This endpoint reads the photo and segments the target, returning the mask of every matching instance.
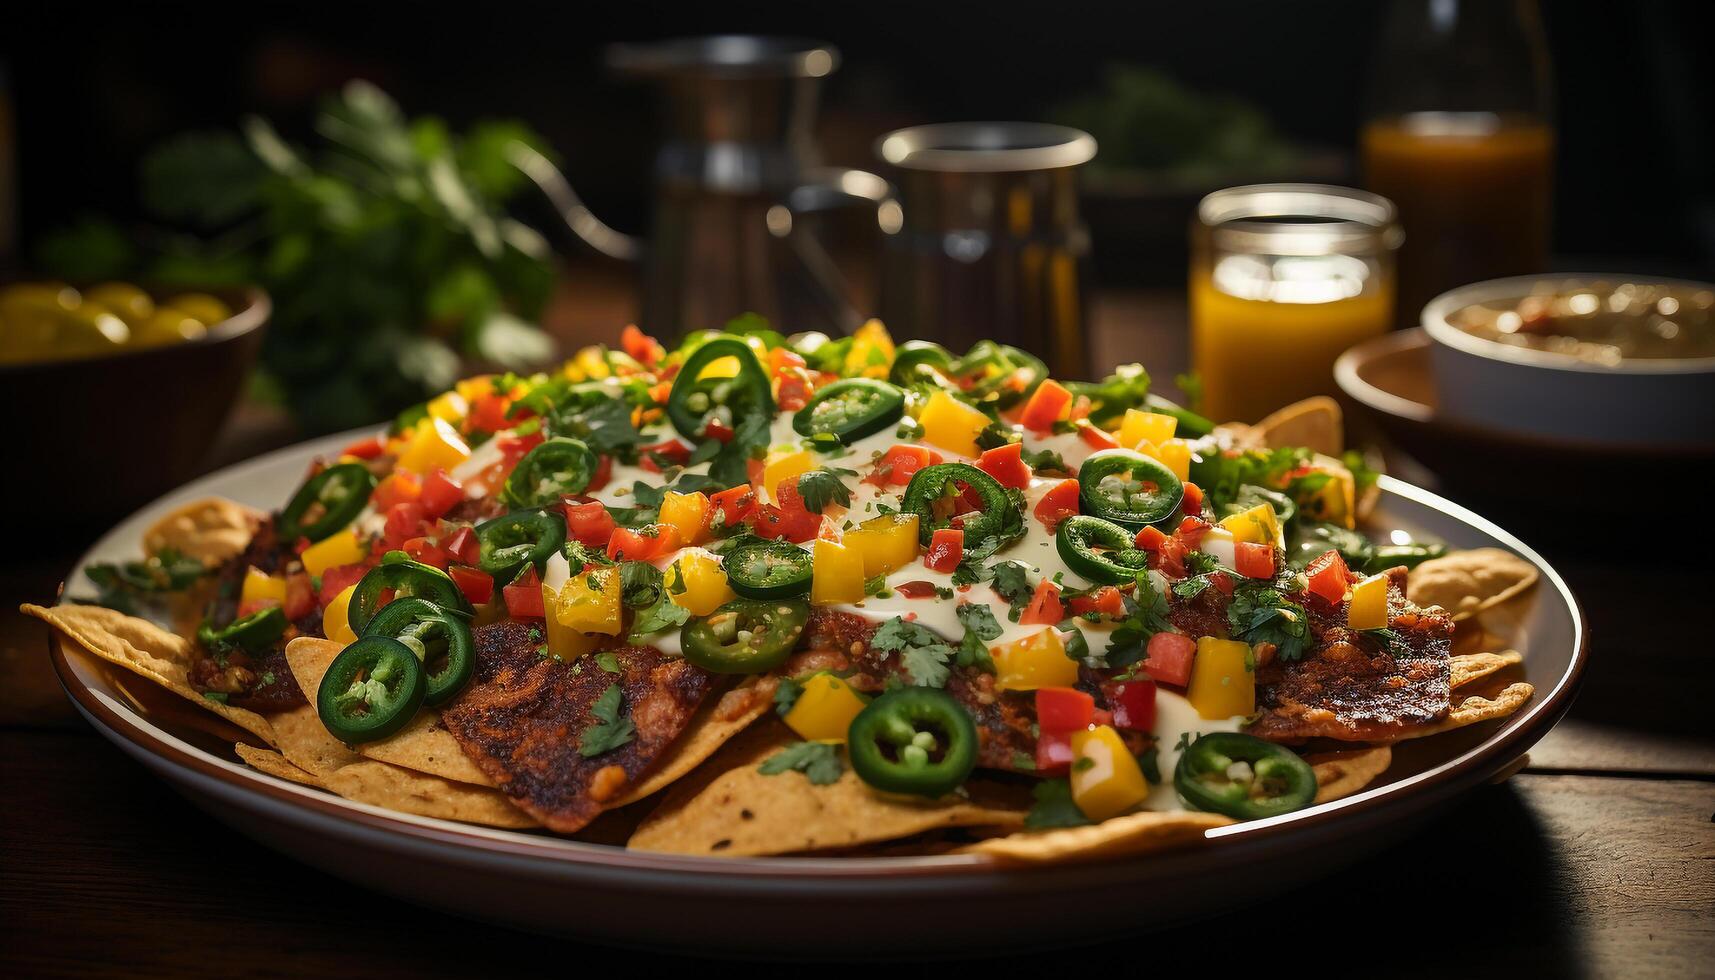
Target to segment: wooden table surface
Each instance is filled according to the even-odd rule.
[[[1139,940],[1124,937],[1075,951],[1081,965],[1253,969],[1262,961],[1395,975],[1715,976],[1715,662],[1705,620],[1713,578],[1690,555],[1661,569],[1658,559],[1675,532],[1668,526],[1648,555],[1639,552],[1644,536],[1609,536],[1626,523],[1466,499],[1543,551],[1579,595],[1592,625],[1593,657],[1581,699],[1515,776],[1470,793],[1409,841],[1286,896]],[[46,601],[92,535],[0,564],[0,975],[268,976],[510,974],[552,963],[572,975],[608,963],[638,971],[700,964],[646,952],[623,953],[525,934],[406,906],[306,868],[209,819],[99,737],[74,715],[47,667],[45,630],[14,612],[19,601]],[[1174,297],[1114,292],[1098,297],[1093,313],[1095,364],[1142,359],[1160,379],[1184,367],[1183,309]],[[568,340],[602,336],[628,312],[624,292],[585,282],[578,298],[556,306],[555,330]],[[211,458],[211,466],[248,456],[290,435],[266,416],[243,411]],[[1064,968],[1066,951],[1015,957],[1028,970]],[[865,924],[830,923],[830,938],[861,937]],[[1028,928],[1028,916],[997,928]]]

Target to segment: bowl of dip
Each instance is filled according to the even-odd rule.
[[[1438,413],[1448,421],[1525,437],[1589,444],[1692,449],[1715,446],[1715,284],[1616,274],[1569,274],[1498,279],[1464,286],[1436,297],[1422,311],[1422,326],[1429,337]]]

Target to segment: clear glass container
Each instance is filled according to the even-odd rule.
[[[1395,255],[1403,236],[1391,201],[1364,191],[1320,185],[1274,184],[1232,188],[1216,192],[1201,200],[1193,226],[1190,292],[1192,366],[1203,384],[1203,411],[1218,421],[1254,421],[1285,404],[1314,394],[1333,394],[1332,364],[1350,346],[1388,330],[1393,320],[1395,297]]]
[[[1554,142],[1547,47],[1535,3],[1528,0],[1396,0],[1391,5],[1371,76],[1361,143],[1365,187],[1394,201],[1409,239],[1400,256],[1399,320],[1414,326],[1423,305],[1437,294],[1474,281],[1546,271],[1549,244]]]

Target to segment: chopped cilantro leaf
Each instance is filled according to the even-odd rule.
[[[787,677],[780,680],[773,696],[773,702],[777,713],[782,716],[790,712],[803,692],[803,685],[793,678]]]
[[[590,711],[596,721],[585,728],[579,738],[579,754],[587,758],[597,756],[622,746],[632,741],[636,728],[630,719],[621,717],[624,701],[623,691],[618,683],[612,683],[598,698]]]
[[[806,510],[820,515],[831,503],[848,508],[852,503],[851,491],[842,481],[837,472],[826,468],[820,468],[803,473],[797,479],[797,489]]]
[[[837,781],[845,770],[836,745],[818,742],[800,742],[785,748],[763,762],[757,770],[764,775],[775,775],[791,771],[802,772],[813,785],[828,785]]]
[[[1069,780],[1062,778],[1041,781],[1032,790],[1034,804],[1025,818],[1025,827],[1032,829],[1043,829],[1082,826],[1092,823],[1077,806],[1072,797]]]
[[[949,675],[948,663],[956,656],[954,649],[934,633],[926,628],[895,616],[878,628],[870,643],[872,649],[897,655],[899,664],[914,686],[943,688]]]

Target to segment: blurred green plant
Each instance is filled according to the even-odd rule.
[[[1189,181],[1213,180],[1236,171],[1264,171],[1289,168],[1297,161],[1297,153],[1259,109],[1238,98],[1196,92],[1158,70],[1136,66],[1109,66],[1104,88],[1065,102],[1049,111],[1054,121],[1087,131],[1097,139],[1101,151],[1089,167],[1102,172],[1150,171]]]
[[[554,343],[534,324],[553,286],[550,250],[540,235],[501,209],[527,182],[505,155],[514,139],[547,153],[538,136],[516,121],[483,121],[457,136],[433,116],[408,120],[392,98],[370,83],[352,82],[322,106],[314,123],[322,144],[311,151],[291,146],[262,118],[246,118],[238,132],[192,132],[177,137],[148,153],[140,166],[141,200],[149,215],[172,226],[130,236],[109,220],[86,217],[43,238],[36,250],[41,273],[74,280],[125,278],[165,285],[210,286],[258,283],[268,290],[275,304],[261,371],[250,391],[281,394],[306,431],[330,431],[376,421],[448,387],[458,376],[462,355],[505,369],[528,370],[554,357]]]

